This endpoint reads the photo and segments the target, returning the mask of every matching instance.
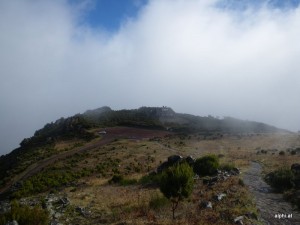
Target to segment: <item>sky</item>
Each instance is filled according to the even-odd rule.
[[[35,130],[39,129],[49,122],[103,106],[109,106],[113,109],[130,109],[145,106],[169,106],[177,112],[199,115],[230,116],[242,119],[262,122],[293,131],[300,130],[300,15],[299,0],[240,1],[232,0],[80,0],[1,0],[0,5],[0,154],[5,154],[16,148],[23,139],[32,136]]]

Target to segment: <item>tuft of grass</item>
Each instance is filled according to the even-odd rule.
[[[226,164],[222,164],[219,169],[226,171],[231,171],[234,167],[235,169],[235,165],[232,163],[224,163]]]
[[[150,196],[149,205],[150,208],[155,210],[160,209],[168,205],[169,203],[168,199],[164,196],[161,194],[157,192],[156,193]]]
[[[159,182],[161,178],[161,174],[149,174],[144,176],[137,182],[140,184],[145,186],[149,185],[158,186]]]
[[[118,184],[124,186],[133,185],[138,183],[139,182],[135,179],[127,179],[122,176],[124,175],[116,174],[109,180],[109,184]]]

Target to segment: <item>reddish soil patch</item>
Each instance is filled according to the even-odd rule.
[[[105,138],[115,137],[116,138],[120,138],[139,139],[150,138],[159,137],[163,137],[167,135],[170,135],[171,133],[167,131],[161,130],[148,129],[129,127],[113,127],[111,128],[101,129],[104,130],[108,133],[105,135]]]

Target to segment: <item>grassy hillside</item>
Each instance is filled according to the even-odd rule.
[[[206,117],[195,116],[193,115],[176,113],[170,107],[142,107],[138,109],[126,110],[113,110],[108,107],[102,107],[94,110],[89,110],[82,114],[78,114],[68,118],[63,118],[59,119],[55,122],[48,123],[41,129],[36,131],[32,137],[26,138],[20,143],[20,147],[8,154],[0,157],[0,185],[4,185],[8,181],[14,176],[25,170],[28,166],[50,156],[58,153],[61,149],[57,148],[57,144],[61,142],[68,142],[73,144],[66,145],[64,150],[67,151],[83,143],[87,142],[99,136],[93,130],[103,127],[126,126],[154,129],[167,130],[177,133],[182,133],[186,135],[193,133],[197,133],[209,136],[219,136],[225,133],[239,134],[242,133],[271,133],[283,131],[277,128],[261,123],[240,120],[228,117],[223,119],[218,119],[210,116]]]
[[[143,107],[132,110],[113,110],[108,107],[103,107],[67,118],[62,118],[54,122],[47,124],[41,129],[36,131],[32,137],[26,138],[20,143],[20,147],[8,154],[0,157],[0,193],[6,193],[11,197],[25,201],[42,202],[36,204],[43,205],[48,197],[49,193],[58,197],[67,197],[71,203],[63,208],[60,216],[55,221],[69,221],[68,225],[75,223],[86,224],[115,224],[136,222],[136,224],[174,224],[170,212],[170,202],[164,197],[155,184],[158,178],[148,176],[171,155],[193,156],[195,159],[208,154],[214,154],[218,156],[222,168],[238,167],[245,171],[252,159],[258,161],[263,165],[264,173],[268,173],[283,164],[287,167],[299,160],[298,150],[300,145],[300,138],[296,135],[265,124],[229,118],[220,119],[209,116],[205,117],[176,113],[171,108],[163,107]],[[177,224],[192,224],[197,221],[204,224],[231,224],[237,216],[251,214],[252,216],[243,220],[245,224],[255,223],[260,224],[256,219],[259,214],[248,190],[239,176],[221,180],[211,187],[204,184],[202,178],[196,181],[191,196],[178,207],[177,216]],[[215,200],[215,195],[226,193],[226,198],[219,202]],[[212,201],[213,208],[208,210],[204,206],[208,201]],[[61,211],[60,203],[56,203]],[[106,130],[106,135],[100,132]]]

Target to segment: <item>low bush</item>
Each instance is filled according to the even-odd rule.
[[[280,155],[282,156],[286,154],[285,153],[284,151],[280,151],[279,154]]]
[[[194,164],[193,171],[200,176],[214,175],[219,167],[219,158],[215,155],[208,155],[197,159]]]
[[[130,185],[134,185],[135,184],[139,182],[135,179],[127,179],[123,177],[123,176],[119,174],[115,174],[109,181],[109,184],[118,184],[124,186]]]
[[[113,176],[109,181],[110,184],[118,184],[125,178],[123,176],[119,174],[117,174],[113,175]]]
[[[120,182],[121,183],[119,184],[124,186],[137,184],[139,182],[135,179],[124,179]]]
[[[60,169],[56,169],[52,167],[37,174],[29,178],[25,181],[22,184],[21,188],[14,192],[12,195],[13,198],[19,198],[28,196],[34,194],[43,192],[51,189],[55,189],[73,182],[79,178],[80,178],[80,175],[75,173],[76,172],[62,170]]]
[[[14,200],[11,204],[11,210],[1,215],[0,216],[0,225],[4,225],[11,221],[16,220],[17,221],[19,225],[48,225],[49,223],[49,216],[47,211],[37,207],[31,208],[28,206],[24,206],[15,201]]]
[[[266,181],[275,189],[281,192],[290,189],[294,187],[294,175],[292,171],[288,168],[281,168],[277,170],[268,174],[265,178]]]
[[[293,150],[289,153],[292,155],[296,155],[297,151],[296,153],[296,150]]]

